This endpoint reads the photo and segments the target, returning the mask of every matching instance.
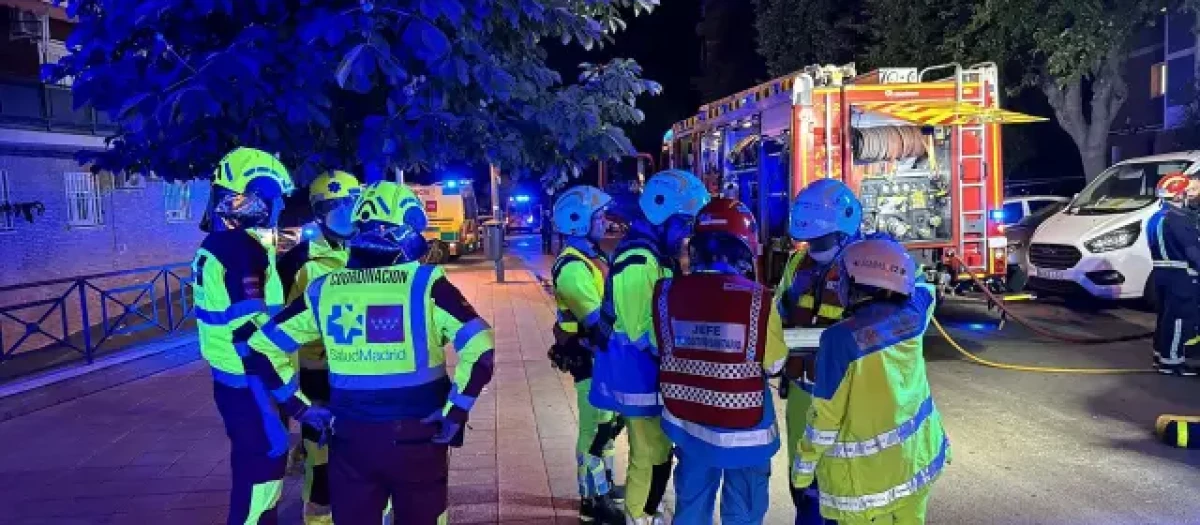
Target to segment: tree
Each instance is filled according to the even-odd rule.
[[[545,64],[544,39],[588,47],[603,45],[624,27],[620,11],[649,12],[659,0],[157,0],[69,0],[68,13],[80,21],[67,43],[71,54],[45,73],[50,78],[73,76],[76,105],[89,105],[112,116],[120,124],[108,150],[84,157],[98,169],[153,171],[169,179],[207,178],[219,157],[236,145],[249,145],[278,153],[302,182],[325,168],[363,165],[369,173],[389,167],[435,169],[451,161],[496,163],[508,172],[539,174],[546,185],[560,184],[588,160],[621,156],[634,151],[619,125],[641,121],[635,98],[660,91],[656,83],[642,79],[638,64],[618,58],[602,65],[584,65],[578,83],[567,84]]]
[[[864,0],[754,0],[756,11],[755,25],[758,35],[758,51],[766,61],[770,75],[776,77],[792,73],[812,64],[842,64],[852,61],[859,52],[861,25],[864,21],[863,8]]]
[[[1096,0],[1010,0],[1006,2],[986,2],[975,5],[968,28],[949,39],[955,55],[980,59],[1003,59],[1007,66],[1020,72],[1020,87],[1036,87],[1044,93],[1060,126],[1069,134],[1079,151],[1085,176],[1089,182],[1108,166],[1108,136],[1111,125],[1127,96],[1127,85],[1121,70],[1131,38],[1143,28],[1153,25],[1162,11],[1176,7],[1180,3],[1161,0],[1146,0],[1135,2]]]
[[[702,74],[692,81],[704,100],[709,101],[735,93],[759,82],[764,71],[760,58],[756,53],[753,39],[747,37],[747,30],[753,25],[754,7],[743,0],[701,0],[702,19],[695,29],[703,45]]]

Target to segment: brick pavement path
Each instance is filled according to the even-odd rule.
[[[0,423],[0,523],[19,525],[127,524],[168,523],[178,525],[223,523],[229,482],[228,447],[218,415],[212,404],[209,374],[203,362],[194,362],[40,411]],[[552,306],[544,292],[525,271],[508,271],[508,283],[494,284],[491,271],[451,271],[451,278],[497,330],[497,369],[493,382],[475,405],[465,447],[454,451],[451,460],[451,523],[577,523],[574,448],[575,404],[570,379],[551,370],[544,356],[551,340]],[[289,477],[281,507],[285,523],[300,523],[299,479]],[[625,457],[623,441],[618,457]]]

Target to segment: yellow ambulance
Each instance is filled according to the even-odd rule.
[[[429,221],[427,227],[423,233],[429,245],[429,251],[425,259],[426,263],[440,264],[480,249],[482,245],[478,207],[471,180],[448,180],[431,185],[409,185],[422,202]]]

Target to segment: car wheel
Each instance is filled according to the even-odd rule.
[[[1019,293],[1024,290],[1028,281],[1028,273],[1019,265],[1008,265],[1006,273],[1005,281],[1007,289],[1013,293]]]
[[[1157,295],[1152,278],[1147,278],[1146,282],[1143,289],[1143,293],[1141,300],[1147,308],[1156,313],[1158,304]]]
[[[439,240],[432,240],[428,242],[428,249],[422,261],[426,264],[443,264],[449,260],[449,248],[447,244]]]

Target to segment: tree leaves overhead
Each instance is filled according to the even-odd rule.
[[[548,38],[587,47],[605,45],[624,27],[622,15],[648,13],[659,0],[98,0],[70,0],[66,9],[80,21],[68,42],[69,56],[44,71],[48,79],[74,76],[75,102],[107,113],[120,124],[109,150],[82,159],[111,170],[152,170],[169,179],[207,178],[217,160],[233,146],[248,145],[279,153],[302,182],[329,167],[358,169],[363,166],[436,169],[451,162],[490,162],[516,174],[538,174],[547,185],[559,184],[589,161],[634,152],[620,126],[643,120],[635,105],[638,95],[659,93],[659,84],[642,79],[640,67],[630,59],[585,68],[578,83],[566,84],[547,64],[540,43]]]

